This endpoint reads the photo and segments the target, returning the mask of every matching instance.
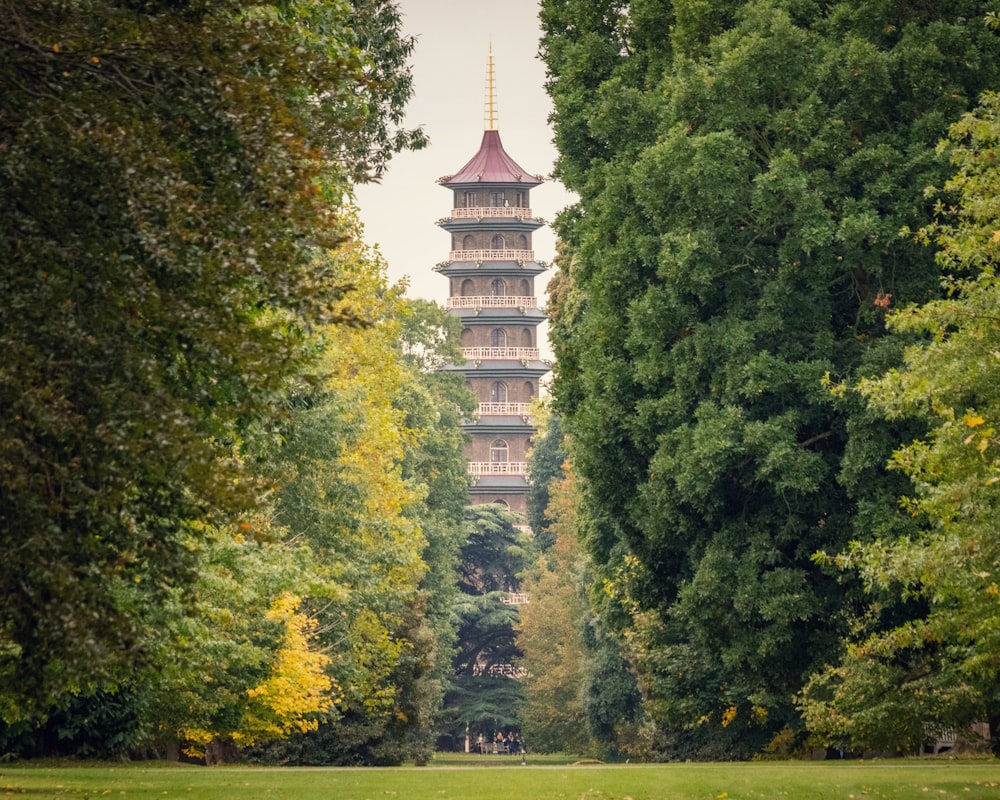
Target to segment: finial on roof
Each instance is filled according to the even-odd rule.
[[[487,88],[485,108],[485,114],[486,130],[495,130],[497,118],[494,64],[492,49],[492,44],[490,41],[489,50],[487,77]]]

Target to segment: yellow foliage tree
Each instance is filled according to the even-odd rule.
[[[282,737],[296,731],[303,732],[317,728],[319,715],[332,709],[337,701],[338,686],[332,682],[325,671],[331,658],[313,648],[315,621],[299,611],[302,599],[291,592],[284,592],[273,601],[265,616],[265,621],[279,625],[281,630],[280,645],[275,651],[266,678],[255,686],[247,687],[239,696],[238,707],[228,709],[228,713],[216,716],[217,724],[201,727],[184,728],[179,732],[186,744],[185,752],[193,756],[210,758],[212,748],[225,741],[247,746]]]
[[[284,627],[283,644],[277,652],[270,677],[246,693],[251,700],[244,718],[244,726],[232,736],[238,744],[252,744],[265,739],[284,736],[294,731],[303,732],[316,729],[318,721],[315,715],[330,710],[336,701],[330,690],[338,689],[324,671],[331,660],[328,656],[313,649],[312,644],[316,622],[299,611],[301,598],[286,591],[274,602],[266,617],[269,621],[278,622]]]

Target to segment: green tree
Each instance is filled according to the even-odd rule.
[[[544,551],[555,543],[549,531],[554,521],[548,515],[551,486],[563,477],[563,467],[567,456],[561,422],[556,416],[551,414],[546,406],[539,404],[534,411],[534,422],[539,428],[533,439],[528,461],[530,484],[527,501],[528,522],[535,533],[537,546]]]
[[[642,713],[635,679],[622,657],[620,645],[610,634],[591,602],[594,573],[589,558],[580,545],[585,517],[579,513],[582,503],[572,471],[551,480],[545,495],[551,498],[544,514],[551,526],[544,532],[553,543],[527,575],[523,587],[531,602],[522,608],[516,643],[524,654],[521,662],[525,669],[525,705],[521,713],[524,738],[533,749],[620,756],[623,752],[646,758],[650,751],[640,745],[638,725]]]
[[[938,221],[917,233],[919,241],[936,243],[938,261],[945,272],[945,298],[899,310],[887,320],[891,329],[922,335],[906,352],[903,365],[879,378],[860,382],[859,391],[874,408],[890,417],[913,416],[928,420],[928,435],[897,449],[891,466],[913,478],[915,493],[904,500],[904,511],[926,522],[926,532],[905,539],[865,544],[856,541],[840,563],[856,567],[874,592],[896,591],[922,599],[929,607],[925,616],[889,630],[876,632],[851,643],[843,660],[817,675],[804,693],[803,706],[809,727],[833,740],[853,746],[916,749],[944,730],[963,730],[976,720],[991,722],[994,752],[1000,753],[1000,696],[995,678],[1000,667],[1000,591],[996,569],[1000,559],[995,525],[1000,509],[1000,374],[997,355],[1000,350],[1000,285],[996,272],[1000,253],[1000,96],[985,94],[980,107],[950,128],[950,141],[941,146],[959,171],[943,187],[955,205],[940,203]]]
[[[410,746],[407,754],[419,761],[427,758],[433,750],[435,735],[443,710],[445,693],[450,682],[458,624],[453,610],[459,596],[457,572],[466,532],[465,514],[469,481],[463,449],[467,438],[460,421],[475,409],[475,399],[460,375],[439,370],[444,362],[459,362],[460,321],[435,304],[413,299],[407,302],[402,314],[400,342],[412,378],[397,404],[405,411],[405,427],[418,433],[404,454],[403,477],[422,486],[422,498],[412,509],[420,524],[426,543],[422,555],[427,568],[419,588],[420,613],[416,616],[422,629],[423,656],[405,657],[402,667],[412,673],[400,685],[409,687],[410,707],[395,719],[405,719]]]
[[[6,554],[0,572],[0,714],[8,720],[42,714],[69,694],[112,688],[148,657],[142,641],[173,591],[192,584],[204,520],[221,521],[254,505],[262,491],[244,454],[267,434],[288,377],[302,372],[310,359],[309,326],[342,321],[338,300],[348,288],[327,256],[349,232],[338,218],[344,185],[370,167],[377,171],[397,146],[419,143],[419,135],[390,131],[409,90],[400,61],[411,45],[398,35],[398,14],[386,3],[334,4],[309,0],[244,4],[223,0],[120,2],[112,0],[1,0],[0,5],[0,234],[7,245],[0,256],[0,340],[4,354],[0,367],[0,546]],[[374,76],[367,58],[395,52]]]
[[[931,218],[922,190],[946,174],[935,143],[983,89],[997,82],[1000,39],[982,24],[987,4],[971,0],[942,7],[901,3],[716,2],[553,0],[542,3],[543,55],[548,66],[561,178],[581,199],[560,215],[555,227],[566,247],[552,301],[556,410],[563,417],[589,523],[587,546],[602,571],[609,621],[625,631],[650,713],[673,756],[746,757],[797,715],[791,698],[813,670],[830,658],[862,600],[858,587],[825,572],[810,560],[814,551],[843,548],[851,538],[893,537],[914,527],[891,510],[907,480],[882,468],[889,452],[908,427],[887,425],[858,404],[831,398],[820,383],[826,373],[846,379],[881,373],[900,356],[899,337],[883,333],[884,302],[923,302],[936,290],[938,273],[931,255],[897,233],[902,226],[921,227]]]
[[[463,383],[433,370],[439,359],[451,357],[454,347],[443,311],[434,305],[404,300],[401,287],[385,284],[385,264],[367,247],[345,246],[341,271],[356,288],[345,301],[367,327],[331,328],[324,337],[322,361],[327,378],[319,385],[303,383],[291,397],[289,423],[277,445],[263,459],[283,482],[275,504],[275,519],[286,527],[288,541],[307,545],[313,555],[310,599],[325,651],[333,657],[330,673],[341,691],[335,711],[326,714],[317,730],[294,735],[252,755],[266,762],[286,764],[386,764],[430,756],[435,715],[440,711],[455,638],[453,607],[458,552],[465,535],[464,506],[468,493],[459,410],[471,404]]]
[[[476,505],[466,509],[466,539],[461,551],[458,573],[458,594],[452,611],[457,621],[455,650],[452,661],[453,675],[446,694],[442,733],[458,740],[470,732],[491,736],[496,729],[517,725],[519,710],[523,701],[523,686],[510,671],[522,654],[516,643],[515,630],[519,617],[518,605],[508,602],[510,594],[520,592],[522,572],[535,560],[536,552],[531,536],[514,527],[519,518],[502,507],[494,505]]]

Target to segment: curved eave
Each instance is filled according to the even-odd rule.
[[[516,491],[520,489],[527,491],[530,485],[525,477],[521,476],[511,476],[479,476],[479,480],[472,484],[469,490],[469,494],[481,494],[486,493],[491,490],[500,490],[504,489]]]
[[[488,322],[493,325],[498,324],[521,325],[527,324],[532,325],[538,325],[547,318],[541,309],[526,309],[523,313],[513,309],[484,309],[478,313],[473,309],[449,309],[448,313],[461,319],[464,324],[471,325],[482,324]]]
[[[478,422],[463,421],[462,428],[470,434],[497,434],[514,433],[528,435],[533,433],[538,429],[529,423],[524,422],[523,417],[501,417],[481,417]]]
[[[482,376],[487,375],[491,377],[540,377],[551,371],[551,367],[542,361],[529,361],[526,366],[519,361],[489,360],[480,361],[480,366],[476,367],[473,362],[468,362],[464,365],[456,366],[449,365],[442,368],[442,371],[451,372],[458,372],[470,377]]]
[[[505,179],[486,179],[478,180],[474,178],[457,180],[453,177],[445,177],[438,180],[439,185],[454,190],[465,190],[477,188],[501,188],[506,189],[514,187],[531,189],[544,183],[543,179],[539,176],[525,174],[524,179],[519,180],[512,176]]]
[[[460,277],[471,276],[484,273],[522,274],[539,275],[550,267],[547,263],[536,261],[525,262],[521,264],[515,261],[450,261],[438,264],[433,269],[443,275]]]
[[[500,230],[529,233],[537,230],[545,225],[544,221],[534,218],[495,217],[483,218],[453,218],[449,217],[435,222],[439,227],[451,233],[460,232],[469,232],[482,228],[492,230]]]

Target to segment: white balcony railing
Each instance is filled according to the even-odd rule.
[[[491,218],[532,219],[532,212],[530,208],[524,207],[507,206],[505,207],[478,207],[456,208],[452,209],[451,217],[457,219],[467,219],[472,218],[476,219]]]
[[[496,402],[488,402],[486,403],[479,403],[477,413],[480,416],[524,416],[528,415],[530,407],[530,403]]]
[[[534,309],[538,308],[537,298],[528,296],[460,296],[447,298],[446,307],[450,309],[481,308],[505,308]]]
[[[527,462],[468,462],[468,474],[475,476],[508,475],[527,475]]]
[[[488,360],[539,360],[539,348],[509,347],[462,347],[461,351],[464,359],[477,361]]]
[[[508,664],[497,664],[487,665],[475,664],[473,667],[473,675],[478,677],[482,676],[497,677],[506,677],[516,679],[524,678],[527,674],[526,668],[520,665]]]
[[[517,605],[528,604],[529,602],[528,594],[523,592],[519,592],[515,593],[507,593],[500,596],[500,603],[507,605]]]
[[[449,257],[450,261],[508,261],[527,262],[534,261],[534,250],[498,249],[476,249],[474,250],[451,250]]]

